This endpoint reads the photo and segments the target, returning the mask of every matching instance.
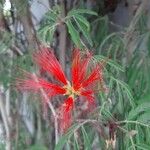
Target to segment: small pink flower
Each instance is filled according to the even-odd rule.
[[[71,67],[71,74],[72,76],[71,81],[68,80],[65,74],[62,69],[60,64],[51,50],[47,48],[43,48],[42,50],[34,53],[33,55],[33,59],[36,63],[43,71],[47,71],[49,74],[53,76],[56,81],[57,79],[57,85],[56,83],[52,83],[42,78],[38,77],[38,82],[34,80],[34,75],[26,72],[25,79],[17,79],[17,86],[19,89],[26,90],[30,90],[34,92],[39,92],[40,88],[42,88],[48,96],[49,98],[53,96],[59,95],[63,95],[68,97],[58,109],[60,115],[59,122],[59,126],[61,131],[63,132],[71,126],[72,122],[72,111],[75,105],[75,102],[77,98],[84,97],[84,98],[88,104],[88,108],[89,108],[95,104],[94,95],[94,93],[98,91],[98,83],[102,83],[103,79],[102,74],[102,66],[99,64],[92,68],[89,66],[92,56],[90,53],[84,53],[86,54],[81,53],[79,49],[74,50],[72,66]]]

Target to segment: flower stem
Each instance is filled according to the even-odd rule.
[[[50,109],[54,118],[54,122],[55,134],[55,144],[57,144],[59,139],[58,130],[58,121],[56,112],[52,104],[49,100],[49,98],[42,87],[40,87],[40,91],[46,101],[47,102]],[[35,81],[38,82],[38,79],[35,74],[33,74],[34,76]]]

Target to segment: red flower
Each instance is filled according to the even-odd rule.
[[[24,79],[18,79],[17,81],[17,85],[19,89],[26,90],[31,90],[35,92],[37,92],[42,88],[49,97],[51,97],[60,94],[60,95],[64,95],[68,97],[60,107],[58,108],[59,112],[59,125],[62,132],[64,132],[71,125],[72,121],[72,111],[76,101],[77,97],[84,97],[88,104],[88,108],[94,104],[95,103],[94,98],[94,94],[97,88],[98,82],[102,82],[102,68],[100,64],[98,64],[90,70],[89,67],[90,62],[92,57],[90,53],[86,53],[86,54],[81,53],[79,49],[76,49],[74,52],[72,65],[71,69],[72,79],[71,81],[67,80],[67,79],[58,61],[52,51],[47,48],[43,48],[42,50],[35,53],[34,52],[33,58],[36,63],[40,66],[42,70],[46,71],[56,79],[58,83],[57,84],[53,83],[51,83],[42,78],[38,78],[37,82],[34,78],[34,74],[26,73],[26,78]]]

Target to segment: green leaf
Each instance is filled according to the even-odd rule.
[[[68,16],[72,16],[76,14],[84,14],[97,15],[95,16],[99,15],[95,12],[87,9],[72,9],[72,10],[68,12]]]
[[[67,141],[73,134],[75,130],[77,130],[80,126],[78,124],[74,124],[65,135],[64,135],[60,138],[58,143],[55,148],[55,150],[62,150],[64,145]]]
[[[150,111],[149,110],[147,111],[143,114],[139,116],[139,114],[137,120],[140,122],[147,124],[150,124]]]
[[[1,39],[0,40],[0,54],[4,53],[8,50],[12,43],[13,38],[14,38],[10,33],[5,31],[6,32],[2,32],[1,31],[0,36],[2,35]]]
[[[120,114],[123,114],[124,112],[124,105],[123,101],[124,103],[123,99],[122,90],[118,84],[117,83],[117,87],[115,88],[117,88],[118,96],[118,100],[117,107]]]
[[[64,145],[67,141],[73,134],[76,130],[77,130],[82,126],[87,123],[89,122],[87,121],[83,121],[85,122],[79,123],[77,125],[77,123],[72,126],[68,131],[67,133],[62,136],[59,140],[59,141],[54,150],[62,150],[62,149]]]
[[[80,150],[80,147],[78,142],[78,138],[74,135],[74,150]]]
[[[48,150],[48,148],[47,148],[43,145],[35,144],[37,145],[34,145],[27,149],[30,150]]]
[[[139,148],[139,150],[149,150],[150,149],[150,145],[144,144],[145,143],[141,143],[137,145],[137,148]]]
[[[120,80],[116,79],[112,76],[111,75],[111,79],[117,82],[117,84],[119,84],[123,90],[125,90],[126,93],[129,99],[129,101],[132,107],[134,108],[135,106],[134,99],[131,93],[131,90],[129,86],[127,86],[129,85],[124,82]]]
[[[87,40],[90,45],[93,46],[93,42],[92,41],[87,27],[87,26],[89,26],[84,23],[82,22],[84,21],[82,21],[78,18],[73,17],[77,25],[83,34],[84,36]]]
[[[75,14],[73,17],[77,18],[79,20],[87,27],[87,31],[90,31],[90,25],[87,19],[84,17],[78,14]]]
[[[69,31],[69,35],[70,34],[73,41],[77,47],[81,47],[80,37],[78,32],[75,28],[70,20],[69,19],[66,23]]]
[[[150,102],[145,102],[141,104],[134,109],[132,109],[129,113],[128,117],[127,118],[128,120],[132,120],[139,116],[139,114],[143,113],[149,110],[150,110]]]
[[[56,24],[54,24],[50,26],[46,26],[42,28],[39,30],[39,34],[41,39],[42,40],[47,43],[51,43],[53,38],[53,36],[55,32],[56,28]]]
[[[54,22],[56,22],[58,17],[58,14],[55,13],[51,11],[47,13],[45,17],[45,19],[50,20]]]
[[[141,97],[138,101],[138,103],[137,101],[138,105],[143,104],[141,103],[150,101],[150,93],[147,93]]]
[[[148,54],[150,57],[150,35],[148,31],[149,36],[148,34],[147,45]]]
[[[114,61],[112,60],[107,58],[108,58],[101,55],[94,55],[94,58],[99,61],[106,61],[107,64],[109,64],[111,67],[114,67],[116,69],[121,71],[124,72],[124,68]],[[106,60],[107,60],[107,61]]]
[[[92,149],[88,135],[84,127],[82,125],[81,130],[83,135],[84,143],[84,149],[89,150],[91,150]]]
[[[51,29],[47,31],[46,38],[46,42],[47,40],[50,44],[52,42],[53,36],[55,32],[55,27],[53,27],[55,26],[51,27]]]

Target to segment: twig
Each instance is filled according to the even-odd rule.
[[[150,125],[148,125],[138,121],[126,120],[122,121],[118,121],[117,123],[119,124],[123,124],[127,123],[140,125],[146,127],[150,128]]]

